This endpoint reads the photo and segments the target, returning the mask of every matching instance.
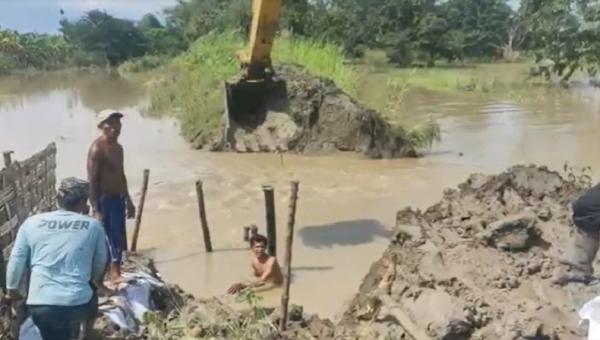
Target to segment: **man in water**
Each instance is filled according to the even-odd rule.
[[[17,300],[21,298],[19,291],[21,280],[26,269],[30,272],[29,285],[26,304],[33,321],[39,330],[44,340],[69,340],[73,325],[85,324],[84,330],[91,329],[96,316],[98,305],[96,290],[111,294],[101,283],[108,263],[108,254],[105,233],[99,221],[87,216],[89,186],[88,182],[74,178],[67,178],[61,182],[57,196],[57,201],[60,209],[52,212],[35,215],[27,219],[19,229],[7,268],[7,285],[9,300]]]
[[[579,197],[572,205],[573,211],[573,221],[575,225],[575,238],[570,248],[566,251],[565,255],[560,261],[562,264],[567,266],[567,271],[561,274],[556,281],[561,284],[565,284],[569,282],[588,282],[592,281],[594,272],[593,263],[600,246],[600,184],[598,184]]]
[[[276,258],[267,254],[266,249],[268,241],[266,237],[256,233],[250,240],[251,250],[252,248],[251,264],[254,276],[258,280],[242,283],[236,283],[229,288],[227,292],[230,294],[235,294],[246,288],[257,288],[266,289],[281,285],[283,282],[283,276],[279,265]]]
[[[127,218],[133,218],[135,214],[135,208],[129,194],[127,182],[124,170],[124,155],[123,148],[118,142],[121,130],[121,122],[122,114],[113,110],[103,110],[97,117],[97,127],[102,131],[101,136],[94,141],[89,151],[87,163],[88,179],[90,183],[90,200],[94,216],[102,222],[108,237],[111,258],[110,271],[111,281],[115,284],[121,281],[122,254],[126,247],[126,234],[125,227]]]

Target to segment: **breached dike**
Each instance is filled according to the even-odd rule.
[[[326,78],[311,76],[298,66],[286,65],[277,69],[277,77],[285,81],[278,81],[265,85],[264,96],[255,95],[235,96],[228,94],[231,103],[235,104],[225,116],[225,126],[219,139],[211,144],[211,151],[254,152],[290,152],[308,154],[319,154],[343,151],[355,152],[370,158],[391,158],[409,156],[415,156],[416,152],[407,143],[380,114],[361,105],[351,97],[336,86],[333,81]],[[256,98],[261,96],[265,101]],[[201,140],[195,144],[203,144]]]

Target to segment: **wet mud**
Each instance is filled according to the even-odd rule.
[[[562,269],[558,259],[569,244],[573,230],[571,219],[570,202],[589,186],[589,177],[579,174],[565,177],[544,167],[528,166],[515,166],[498,175],[491,176],[479,174],[472,175],[456,189],[448,189],[440,202],[423,211],[406,208],[398,212],[395,236],[381,259],[374,264],[362,283],[360,290],[341,322],[340,329],[353,334],[366,333],[368,338],[423,339],[580,339],[585,335],[586,327],[577,328],[578,320],[576,312],[584,302],[597,295],[597,286],[580,284],[556,285],[555,279]]]

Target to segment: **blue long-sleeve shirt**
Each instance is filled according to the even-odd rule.
[[[93,293],[90,285],[90,281],[102,278],[108,259],[108,254],[104,229],[98,220],[79,214],[62,210],[35,215],[29,218],[23,223],[18,232],[7,267],[7,289],[18,289],[25,269],[30,269],[30,276],[27,305],[44,305],[75,306],[84,304],[90,301]]]

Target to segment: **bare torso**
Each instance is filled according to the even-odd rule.
[[[265,261],[261,261],[255,257],[252,258],[252,265],[253,273],[255,277],[260,278],[265,274],[263,273],[270,271],[270,275],[267,277],[265,281],[272,284],[279,285],[283,283],[283,276],[279,265],[275,257],[269,256]]]
[[[90,152],[90,156],[88,159],[88,170],[92,165],[97,167],[97,177],[98,195],[125,195],[128,191],[123,169],[123,161],[124,159],[122,146],[117,143],[110,143],[99,137],[92,145]]]

